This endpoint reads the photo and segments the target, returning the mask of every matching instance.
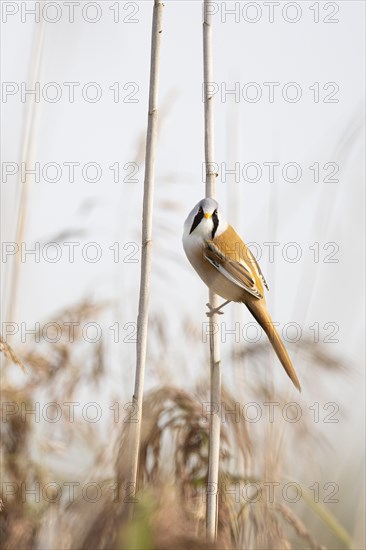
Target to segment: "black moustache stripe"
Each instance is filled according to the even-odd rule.
[[[203,210],[200,209],[196,215],[193,222],[192,226],[190,230],[190,235],[193,231],[199,224],[203,218],[203,214],[204,216]]]
[[[213,224],[212,235],[212,239],[214,239],[219,223],[219,221],[218,216],[216,211],[215,211],[212,216]]]

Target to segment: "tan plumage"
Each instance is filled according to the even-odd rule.
[[[288,375],[298,390],[302,391],[294,368],[284,345],[274,326],[266,305],[264,294],[264,287],[268,287],[257,261],[246,245],[232,227],[219,216],[218,204],[211,199],[203,199],[192,211],[186,220],[183,241],[185,251],[189,260],[202,279],[212,291],[227,300],[244,303],[265,332],[271,344]]]

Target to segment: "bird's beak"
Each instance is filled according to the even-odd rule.
[[[212,214],[208,212],[205,212],[204,215],[205,218],[208,219],[212,217]]]

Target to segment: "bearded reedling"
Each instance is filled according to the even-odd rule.
[[[265,332],[280,361],[296,388],[301,392],[301,387],[294,368],[284,345],[275,328],[267,308],[264,296],[264,288],[269,289],[259,266],[253,255],[231,225],[227,223],[222,215],[217,202],[213,199],[205,198],[200,201],[189,214],[184,225],[183,246],[188,259],[200,277],[211,290],[227,301],[215,310],[208,304],[211,310],[207,316],[211,316],[215,313],[221,313],[221,308],[231,301],[244,303]]]

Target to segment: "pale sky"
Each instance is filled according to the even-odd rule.
[[[226,217],[247,242],[257,243],[261,252],[260,264],[271,289],[267,299],[274,321],[299,323],[305,336],[311,337],[318,322],[322,340],[338,325],[337,343],[328,343],[330,352],[352,366],[352,375],[342,389],[329,379],[329,402],[344,398],[362,405],[349,413],[352,420],[363,414],[364,304],[364,74],[364,1],[314,2],[213,2],[213,23],[216,157],[219,168],[217,196]],[[59,21],[43,23],[44,47],[41,60],[32,163],[39,162],[40,183],[30,177],[26,238],[29,248],[40,242],[39,264],[30,255],[22,265],[16,322],[32,323],[44,320],[86,296],[114,301],[114,312],[106,324],[136,322],[139,272],[139,248],[143,178],[143,147],[146,128],[151,24],[151,1],[122,3],[118,14],[108,0],[85,9],[86,1],[75,7],[74,22],[69,22],[69,9],[62,1],[48,8],[45,17]],[[202,28],[201,1],[166,1],[164,10],[160,89],[161,128],[156,163],[156,172],[151,307],[152,314],[161,312],[173,341],[166,356],[180,364],[179,322],[184,316],[201,330],[208,291],[187,262],[181,244],[182,226],[189,211],[204,194],[203,177]],[[2,2],[2,162],[19,165],[26,110],[33,98],[21,102],[21,93],[29,81],[34,39],[42,26],[23,10],[35,3]],[[21,188],[18,172],[2,182],[2,241],[14,241],[16,200]],[[111,343],[113,381],[119,378],[119,357],[126,357],[133,366],[135,346],[126,344],[122,350]],[[60,234],[61,259],[55,263],[43,260],[44,245]],[[96,242],[103,255],[100,261],[90,264],[80,252],[89,242]],[[10,273],[9,260],[1,266],[4,301]],[[187,371],[177,368],[172,378],[177,385],[185,385]],[[333,441],[350,436],[348,424],[340,424]],[[237,162],[238,183],[231,174],[223,183],[224,162],[231,171]],[[133,389],[132,369],[123,375],[127,394]],[[70,263],[66,242],[77,242],[74,263]],[[286,251],[291,256],[300,249],[302,255],[296,263],[283,258]],[[58,163],[60,172],[42,172],[47,163]],[[94,177],[93,166],[82,172],[89,162],[100,171],[97,182],[85,181]],[[226,316],[227,325],[236,321],[237,305]],[[302,396],[308,405],[315,399],[309,386]],[[120,242],[121,263],[114,263],[115,243]],[[189,381],[196,379],[198,362],[192,361]],[[129,180],[114,182],[118,162],[121,180],[136,170]],[[76,163],[74,182],[70,181],[69,163]],[[273,263],[269,257],[270,243],[276,242]],[[70,83],[74,83],[74,103],[69,102]],[[147,373],[147,387],[157,381]],[[274,171],[274,181],[270,181],[270,166]],[[246,311],[240,319],[251,320]],[[100,17],[94,24],[86,20]],[[95,93],[102,96],[94,103]]]

